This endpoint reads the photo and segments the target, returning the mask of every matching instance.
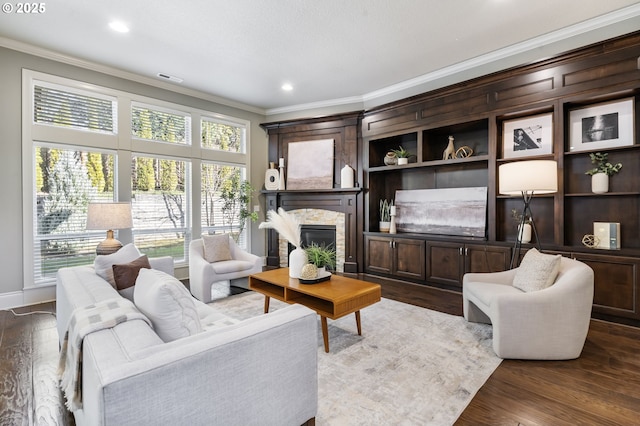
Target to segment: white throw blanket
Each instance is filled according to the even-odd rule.
[[[72,411],[82,408],[82,347],[84,337],[93,332],[113,327],[128,320],[141,319],[152,325],[146,317],[139,312],[131,301],[123,298],[104,300],[103,301],[76,309],[72,313],[62,345],[59,362],[58,373],[61,388],[65,394],[67,408]]]

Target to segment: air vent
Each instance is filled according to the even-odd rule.
[[[163,79],[164,79],[177,83],[182,83],[183,81],[183,79],[177,77],[162,73],[158,73],[157,76]]]

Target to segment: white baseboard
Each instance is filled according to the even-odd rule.
[[[5,293],[0,294],[0,309],[3,310],[47,302],[54,301],[56,297],[55,290],[55,285],[47,286],[30,288],[20,291]]]

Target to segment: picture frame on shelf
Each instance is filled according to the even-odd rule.
[[[518,158],[550,154],[553,154],[553,124],[552,113],[547,113],[506,121],[503,122],[503,144],[502,148],[503,158]]]
[[[569,152],[588,151],[633,145],[634,141],[634,98],[626,98],[619,100],[595,104],[571,110],[569,114]]]

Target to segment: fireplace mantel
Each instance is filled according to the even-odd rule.
[[[345,254],[344,271],[352,273],[358,272],[357,215],[357,197],[362,188],[352,188],[348,189],[336,188],[323,190],[266,190],[260,191],[265,197],[267,210],[276,210],[280,207],[287,211],[301,209],[319,209],[339,212],[345,214]],[[278,236],[275,230],[269,229],[267,236],[267,266],[274,267],[280,267]]]

